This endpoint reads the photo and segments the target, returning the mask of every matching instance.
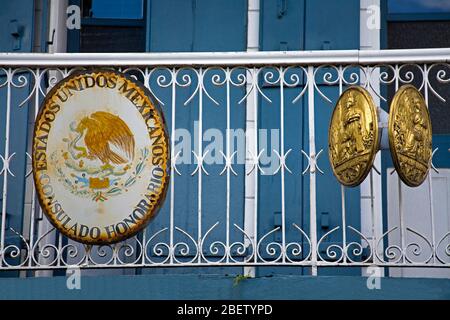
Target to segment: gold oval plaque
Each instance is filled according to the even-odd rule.
[[[328,138],[329,144],[329,158],[333,172],[340,183],[346,186],[353,187],[359,185],[366,177],[370,171],[377,151],[379,147],[378,123],[377,116],[376,107],[370,94],[364,88],[353,86],[342,93],[338,100],[333,112],[329,129],[329,134]]]
[[[169,177],[168,162],[170,158],[168,136],[162,112],[147,89],[129,76],[110,70],[92,70],[75,73],[56,84],[46,96],[36,120],[33,141],[33,169],[35,185],[42,209],[53,225],[63,234],[76,241],[88,244],[104,244],[117,242],[132,236],[144,228],[157,213],[165,197]]]
[[[403,85],[395,95],[390,106],[389,123],[388,132],[390,149],[394,165],[399,176],[405,184],[411,187],[416,187],[423,183],[427,176],[431,164],[432,148],[432,131],[430,115],[424,99],[421,93],[413,85]]]

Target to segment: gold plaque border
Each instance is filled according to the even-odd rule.
[[[336,103],[332,113],[331,118],[329,125],[328,132],[328,154],[330,165],[332,169],[334,175],[339,182],[341,184],[347,187],[355,187],[361,184],[365,179],[370,172],[372,168],[376,155],[379,149],[380,140],[379,131],[379,126],[378,119],[377,108],[373,99],[369,92],[365,88],[358,86],[350,86],[340,95]],[[369,108],[372,115],[374,126],[374,136],[375,142],[369,155],[368,164],[364,172],[359,179],[356,180],[352,183],[348,183],[341,181],[336,173],[335,168],[333,164],[329,150],[329,144],[331,131],[332,121],[338,105],[341,98],[346,92],[351,90],[355,90],[364,95],[368,102]]]
[[[167,194],[170,177],[170,167],[169,162],[171,156],[169,138],[166,122],[161,108],[153,94],[142,84],[134,79],[130,76],[112,69],[98,68],[89,69],[76,71],[59,81],[46,95],[40,106],[35,122],[33,132],[32,157],[33,178],[37,196],[40,205],[51,224],[60,232],[69,238],[77,242],[89,245],[107,245],[116,243],[131,238],[139,232],[146,228],[149,223],[154,219],[159,212],[165,200]],[[130,82],[142,96],[146,98],[151,105],[163,132],[163,137],[166,153],[163,157],[164,161],[162,165],[164,174],[158,199],[152,209],[147,210],[145,218],[139,221],[133,228],[121,235],[114,237],[109,240],[104,240],[100,239],[96,240],[81,238],[68,233],[52,216],[49,212],[49,208],[44,202],[44,198],[41,186],[37,181],[36,158],[36,134],[38,131],[38,125],[44,113],[48,108],[49,102],[58,89],[67,82],[77,77],[100,73],[113,73],[118,77],[123,78]]]
[[[390,104],[388,126],[388,132],[389,146],[393,163],[396,170],[400,178],[407,186],[412,187],[417,187],[423,183],[427,177],[429,173],[430,167],[429,163],[427,173],[423,179],[420,183],[416,183],[408,179],[404,172],[403,172],[401,168],[399,159],[399,155],[395,147],[394,138],[394,115],[399,107],[399,100],[404,91],[408,89],[412,89],[416,91],[426,107],[425,107],[428,122],[431,124],[431,119],[428,107],[424,98],[420,91],[412,85],[408,84],[401,86],[395,94],[393,99]]]

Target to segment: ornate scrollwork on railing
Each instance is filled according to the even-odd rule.
[[[285,251],[285,258],[286,262],[294,263],[299,264],[309,260],[312,254],[312,246],[311,241],[308,235],[295,223],[293,223],[294,231],[300,233],[302,239],[297,242],[290,242],[286,243],[284,253]]]
[[[154,233],[149,239],[144,242],[144,250],[145,261],[154,264],[163,264],[168,262],[171,258],[173,254],[173,249],[171,249],[170,245],[165,242],[157,239],[163,234],[168,232],[168,228],[166,227]],[[154,256],[156,257],[154,258],[159,260],[155,260],[151,257]]]
[[[88,268],[132,266],[192,266],[199,265],[224,266],[291,265],[310,266],[317,261],[324,265],[437,266],[450,266],[450,232],[436,236],[436,240],[412,227],[403,226],[402,233],[399,226],[392,227],[377,238],[342,222],[335,224],[317,240],[317,230],[307,230],[294,223],[276,227],[260,226],[254,228],[231,222],[230,209],[224,218],[206,226],[201,234],[182,225],[177,226],[172,218],[170,224],[162,224],[152,234],[147,230],[124,242],[100,246],[85,246],[66,239],[53,228],[38,228],[39,207],[33,190],[31,209],[23,215],[34,226],[23,233],[9,229],[2,225],[0,256],[0,269],[46,269],[79,266]],[[287,110],[313,92],[313,101],[321,99],[334,104],[336,92],[352,85],[360,85],[384,101],[388,100],[381,91],[381,86],[393,86],[413,83],[422,91],[444,101],[446,96],[439,92],[438,84],[446,85],[450,84],[450,63],[421,64],[417,63],[397,64],[381,64],[368,65],[349,64],[295,65],[198,66],[112,67],[141,82],[152,94],[165,111],[171,114],[182,108],[214,108],[225,113],[226,109],[246,108],[246,103],[251,102],[256,114],[265,108],[282,109]],[[284,148],[262,148],[259,144],[258,148],[245,150],[245,164],[237,163],[237,150],[232,147],[222,148],[218,154],[222,162],[219,170],[214,171],[207,166],[205,159],[211,153],[210,149],[192,150],[197,163],[187,171],[180,163],[181,151],[172,151],[171,168],[176,178],[184,175],[189,178],[198,179],[199,175],[238,178],[244,179],[251,174],[293,177],[301,179],[302,175],[326,174],[326,160],[322,153],[324,146],[319,144],[316,154],[305,152],[307,146],[291,146]],[[0,67],[0,89],[11,94],[21,93],[18,100],[0,100],[0,109],[29,107],[36,114],[43,97],[58,81],[85,67],[48,67],[44,68],[24,67],[10,68]],[[4,187],[8,187],[8,178],[17,176],[12,165],[19,155],[12,146],[0,152],[0,177],[5,178]],[[261,164],[265,152],[272,152],[277,164],[269,171]],[[258,220],[265,213],[256,209],[251,218]],[[233,200],[230,183],[227,188],[228,206]],[[209,121],[206,116],[195,114],[197,120]],[[208,215],[208,209],[202,211],[192,210],[195,214]],[[31,170],[26,170],[25,179],[32,179]],[[294,166],[295,161],[301,161],[302,165]],[[10,191],[2,189],[6,197]],[[172,214],[176,216],[177,212],[172,207]],[[28,151],[24,158],[31,158]],[[396,241],[401,235],[404,241]],[[13,123],[8,130],[14,131]],[[227,130],[233,126],[228,122]],[[255,202],[259,201],[256,191]],[[284,208],[282,214],[288,216]],[[335,88],[328,92],[327,87]]]
[[[438,261],[443,264],[448,264],[450,261],[450,232],[447,232],[437,243],[435,249],[435,256]],[[445,257],[441,255],[443,253],[439,251],[440,248],[443,248],[444,253]],[[446,245],[445,241],[447,238],[448,243]]]

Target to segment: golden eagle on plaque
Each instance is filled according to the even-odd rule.
[[[79,132],[78,141],[85,132],[84,141],[87,148],[80,148],[83,152],[76,157],[86,157],[89,159],[98,159],[104,164],[105,168],[111,167],[111,163],[116,164],[122,164],[134,159],[134,149],[135,143],[133,134],[125,122],[119,117],[107,112],[100,111],[92,113],[89,117],[83,117],[74,131]],[[123,154],[113,151],[114,147],[118,148]]]
[[[98,111],[85,116],[81,116],[79,121],[72,121],[69,126],[69,134],[62,139],[66,147],[52,153],[50,158],[66,188],[72,193],[82,197],[89,197],[94,201],[106,201],[110,198],[128,191],[130,186],[135,182],[142,170],[147,166],[149,150],[145,147],[135,151],[135,140],[134,135],[125,121],[118,116],[104,111]],[[135,152],[140,156],[135,159]]]

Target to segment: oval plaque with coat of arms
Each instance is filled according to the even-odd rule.
[[[33,171],[36,190],[42,209],[53,225],[63,234],[76,241],[88,244],[104,244],[117,242],[132,236],[144,228],[157,213],[165,197],[169,178],[168,165],[170,157],[168,137],[162,112],[149,91],[137,81],[127,75],[111,70],[94,70],[77,72],[57,83],[47,95],[41,107],[35,123],[33,143]]]
[[[340,183],[346,186],[353,187],[359,185],[366,178],[372,167],[377,152],[379,148],[378,121],[376,107],[371,96],[368,91],[361,87],[353,86],[342,93],[334,109],[329,129],[329,158],[333,172]]]
[[[399,176],[405,184],[411,187],[416,187],[422,184],[425,180],[431,167],[432,147],[432,131],[430,115],[425,100],[420,92],[413,85],[404,85],[398,90],[393,99],[390,107],[388,133],[390,149],[394,165]]]

